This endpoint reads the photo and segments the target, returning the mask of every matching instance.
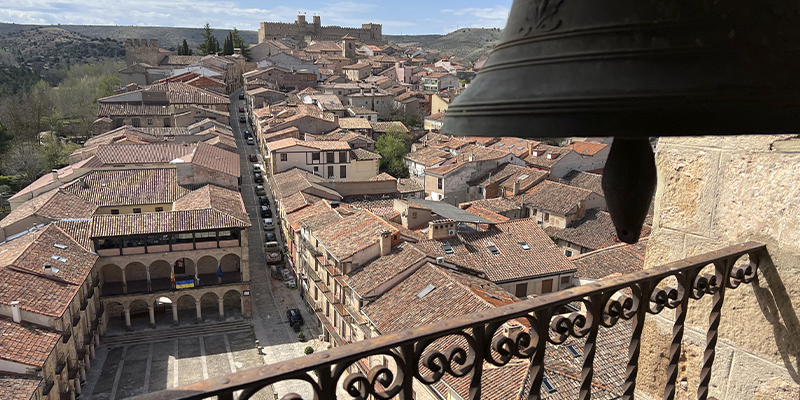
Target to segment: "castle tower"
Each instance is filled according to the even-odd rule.
[[[348,34],[341,38],[342,42],[342,56],[351,59],[355,64],[356,57],[355,44],[356,38],[352,37]]]
[[[144,63],[153,66],[159,65],[162,56],[159,52],[158,39],[126,39],[125,43],[126,55],[126,66],[130,66],[136,63]]]

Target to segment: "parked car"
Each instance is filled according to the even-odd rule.
[[[256,172],[262,172],[262,170],[261,165],[256,163],[257,164],[253,164],[253,171]]]
[[[249,158],[248,156],[250,162],[256,162],[258,161],[257,154],[249,154]]]
[[[260,196],[259,199],[261,205],[269,205],[268,197],[266,196]]]
[[[263,178],[261,174],[259,173],[255,173],[254,176],[254,181],[257,183],[263,183]]]
[[[254,141],[253,137],[248,137],[246,140],[247,144],[250,145],[254,145]]]
[[[303,323],[303,318],[299,309],[288,309],[286,312],[287,319],[291,325],[298,323],[302,325]]]
[[[264,218],[263,221],[263,225],[265,230],[270,230],[274,229],[274,224],[272,218]]]
[[[244,107],[239,107],[239,112],[241,113],[245,112],[245,111]]]
[[[239,122],[242,123],[246,123],[247,121],[246,122],[246,117],[243,115],[242,114],[239,118]]]
[[[240,93],[239,95],[239,99],[244,99],[245,97],[244,93]]]
[[[256,194],[259,195],[265,195],[266,193],[263,185],[257,185],[256,188]]]
[[[261,217],[264,218],[270,218],[272,217],[272,213],[268,206],[261,206],[260,211]]]
[[[282,261],[282,254],[280,246],[276,241],[265,242],[266,261],[269,263],[273,263]]]
[[[276,239],[276,235],[272,232],[267,232],[265,235],[265,241],[268,242],[275,241]]]

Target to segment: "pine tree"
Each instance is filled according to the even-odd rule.
[[[234,53],[233,48],[234,50],[233,39],[231,33],[229,33],[229,34],[225,39],[223,46],[223,50],[222,54],[226,56],[228,55],[232,55]]]
[[[243,38],[239,34],[238,30],[235,26],[230,33],[232,38],[233,48],[240,48],[242,56],[245,57],[246,61],[253,61],[248,47]]]
[[[178,48],[178,55],[183,55],[188,56],[192,54],[192,52],[186,40],[184,38],[182,43]]]
[[[202,56],[212,54],[216,54],[220,52],[219,42],[214,35],[208,23],[205,23],[204,30],[201,34],[204,40],[197,47],[198,55]]]

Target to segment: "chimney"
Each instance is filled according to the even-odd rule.
[[[512,194],[515,196],[519,194],[520,188],[520,181],[518,180],[516,180],[513,185],[513,190]]]
[[[18,323],[22,322],[21,321],[21,313],[19,303],[19,301],[13,301],[11,302],[12,314],[12,318],[13,322]]]
[[[45,274],[48,276],[53,276],[52,266],[48,264],[45,264],[43,268],[45,270]]]
[[[380,233],[381,237],[379,241],[380,251],[380,256],[385,256],[391,253],[391,247],[392,249],[391,240],[391,236],[392,232],[387,230]]]
[[[51,172],[51,176],[54,181],[57,181],[58,179],[58,171],[56,169],[52,169]]]

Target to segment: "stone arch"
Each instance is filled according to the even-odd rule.
[[[140,262],[133,262],[126,265],[124,269],[125,278],[127,285],[127,293],[140,293],[149,291],[147,276],[147,269],[145,265]]]
[[[149,326],[149,304],[143,299],[133,299],[128,304],[128,309],[132,328],[136,330],[144,329]]]
[[[154,316],[156,327],[164,327],[169,326],[174,322],[172,309],[174,305],[174,299],[167,295],[154,298],[152,305],[154,309]]]
[[[122,269],[118,266],[114,264],[106,264],[100,268],[100,273],[99,275],[102,283],[101,290],[101,294],[103,295],[124,294],[123,285],[123,278]]]
[[[183,257],[175,260],[173,262],[176,277],[182,277],[184,278],[189,277],[193,278],[196,272],[195,267],[195,263],[192,259],[187,257]],[[181,274],[180,267],[183,266],[184,271]]]
[[[172,265],[166,260],[157,260],[150,264],[149,268],[151,284],[152,291],[170,290],[172,288],[171,277]]]
[[[233,317],[238,318],[242,318],[242,298],[241,293],[237,290],[232,289],[224,293],[223,297],[223,301],[224,313],[227,318]]]
[[[178,321],[183,323],[196,321],[196,301],[195,297],[189,294],[183,294],[176,299],[173,304],[173,307],[176,307],[178,315]]]
[[[223,282],[242,282],[241,270],[241,266],[240,268],[241,261],[239,256],[235,254],[226,254],[221,258],[220,263],[222,267],[223,276],[222,279]]]
[[[106,334],[112,333],[121,333],[126,331],[124,307],[122,303],[117,301],[108,301],[103,303],[104,305],[104,318],[108,318],[106,321]]]
[[[210,291],[202,295],[201,300],[201,306],[202,316],[203,320],[208,321],[217,321],[221,320],[220,310],[219,303],[219,296],[215,293]]]
[[[208,255],[202,257],[197,261],[197,265],[198,277],[200,281],[200,285],[211,285],[219,283],[219,279],[216,275],[219,263],[215,257]]]

